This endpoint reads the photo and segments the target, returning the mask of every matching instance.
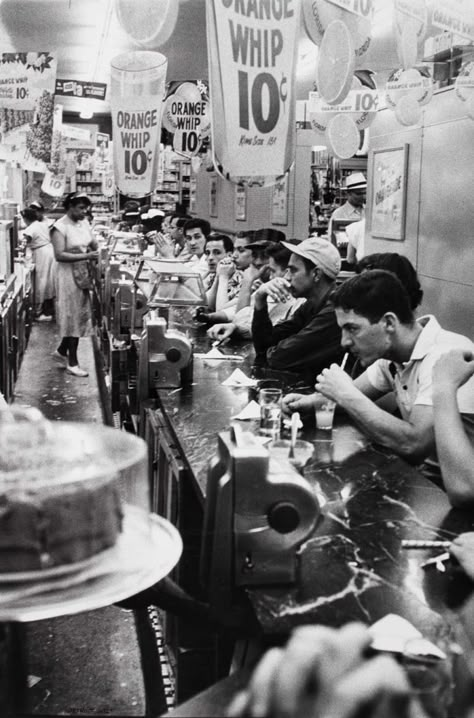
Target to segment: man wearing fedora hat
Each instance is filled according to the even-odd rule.
[[[332,213],[329,223],[328,230],[328,239],[332,242],[333,220],[340,220],[356,222],[362,220],[365,216],[365,205],[367,184],[366,177],[360,172],[355,172],[347,176],[345,183],[346,197],[346,201]]]
[[[298,373],[312,383],[318,371],[341,358],[340,335],[333,306],[328,299],[340,270],[341,260],[338,250],[323,238],[311,237],[298,244],[286,242],[281,243],[292,252],[285,277],[276,277],[258,288],[254,296],[254,311],[252,323],[252,335],[256,353],[256,363],[273,369]],[[268,299],[278,302],[285,302],[291,297],[305,297],[307,301],[297,309],[290,319],[273,325],[268,312]]]

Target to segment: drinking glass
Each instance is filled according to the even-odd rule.
[[[316,392],[314,396],[314,401],[316,425],[316,429],[327,430],[332,430],[333,426],[334,412],[335,412],[336,402],[329,399],[320,393]]]
[[[262,388],[259,393],[260,415],[260,433],[265,436],[269,436],[274,440],[279,438],[280,432],[282,413],[281,403],[282,397],[282,390],[275,388]]]

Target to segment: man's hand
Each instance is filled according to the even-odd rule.
[[[224,258],[218,262],[216,270],[217,277],[227,277],[228,279],[234,275],[235,269],[235,265],[231,258]]]
[[[322,626],[306,626],[295,629],[285,649],[274,648],[267,652],[256,668],[246,690],[238,694],[228,710],[228,716],[235,718],[251,717],[286,718],[353,718],[356,714],[375,718],[427,718],[418,704],[410,698],[410,687],[402,669],[391,657],[381,656],[367,660],[363,656],[366,649],[370,644],[371,638],[366,628],[360,624],[349,624],[338,631]]]
[[[315,387],[317,391],[336,402],[342,406],[347,398],[358,392],[350,376],[338,365],[334,363],[330,367],[323,370],[317,377]]]
[[[290,393],[283,397],[282,402],[282,409],[285,415],[290,415],[297,411],[301,413],[309,413],[313,408],[313,399],[312,395],[304,395],[296,393]]]
[[[456,390],[466,382],[474,373],[474,355],[471,351],[456,349],[441,355],[435,364],[433,370],[433,381],[434,389],[444,387]]]
[[[455,557],[470,579],[474,581],[474,532],[467,532],[454,539],[449,550],[451,554]]]
[[[266,295],[275,302],[286,302],[291,298],[290,283],[285,279],[281,277],[275,277],[275,278],[261,285],[257,290],[255,294],[255,298],[263,299]]]
[[[223,341],[228,338],[232,335],[235,329],[235,325],[230,322],[228,323],[214,324],[207,332],[208,336],[215,340]]]
[[[162,257],[167,258],[174,258],[174,246],[172,242],[169,237],[159,232],[158,232],[153,236],[153,240],[158,252]]]

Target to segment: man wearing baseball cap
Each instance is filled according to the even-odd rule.
[[[341,266],[341,258],[336,247],[323,238],[311,237],[298,244],[286,242],[281,243],[292,252],[285,277],[277,277],[259,287],[254,296],[255,303],[252,325],[252,333],[256,354],[256,364],[267,365],[274,370],[296,372],[312,383],[319,371],[341,358],[340,334],[333,306],[328,300]],[[286,321],[273,325],[269,317],[267,299],[271,298],[274,302],[286,302],[290,296],[306,298],[306,302]]]
[[[365,207],[367,183],[365,176],[360,172],[355,172],[347,176],[344,186],[347,194],[345,203],[336,209],[331,216],[328,228],[328,237],[329,241],[333,241],[332,233],[334,220],[340,220],[356,222],[362,220],[365,216]]]

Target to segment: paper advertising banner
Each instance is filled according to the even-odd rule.
[[[6,152],[9,158],[19,162],[23,169],[45,172],[47,163],[51,161],[51,150],[54,106],[54,94],[56,71],[56,57],[48,52],[20,52],[18,53],[1,53],[0,58],[0,130],[1,136],[0,159],[4,158],[2,147],[8,146]]]
[[[51,157],[51,161],[48,163],[47,168],[41,188],[43,192],[54,197],[58,197],[64,195],[66,180],[66,154],[64,145],[62,132],[63,118],[63,106],[57,103],[54,108]]]
[[[111,104],[113,127],[113,157],[115,180],[120,192],[130,197],[142,197],[153,192],[157,182],[157,170],[161,129],[162,104],[165,90],[167,59],[158,52],[137,51],[120,55],[112,60],[111,73]]]
[[[262,174],[268,180],[274,180],[288,170],[294,159],[295,135],[295,67],[301,3],[297,0],[282,0],[264,3],[229,0],[207,0],[206,10],[210,84],[212,146],[215,166],[227,179],[250,184],[254,181],[262,184]]]

